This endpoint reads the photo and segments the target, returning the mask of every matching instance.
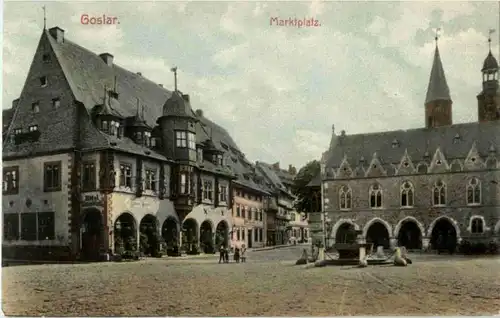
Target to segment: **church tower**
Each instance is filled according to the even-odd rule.
[[[446,79],[441,59],[437,42],[439,40],[437,34],[435,38],[436,46],[434,56],[425,103],[425,108],[426,128],[431,128],[449,125],[452,125],[452,101],[450,95],[450,91]]]
[[[477,96],[478,102],[478,118],[479,122],[491,121],[496,120],[500,120],[500,92],[498,78],[499,65],[496,59],[491,52],[491,34],[494,30],[490,30],[490,36],[488,40],[490,48],[487,56],[483,63],[482,72],[482,92]]]

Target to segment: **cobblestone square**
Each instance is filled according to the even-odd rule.
[[[45,316],[126,316],[259,316],[392,315],[484,315],[497,314],[500,307],[500,279],[498,273],[499,258],[467,258],[460,256],[433,256],[415,255],[413,264],[405,268],[389,266],[371,266],[363,269],[344,267],[307,268],[303,266],[293,266],[294,262],[300,255],[300,247],[272,251],[250,252],[248,262],[244,264],[217,264],[217,256],[203,256],[187,259],[148,259],[140,262],[120,263],[103,263],[68,265],[44,265],[7,267],[3,269],[3,309],[6,315]]]

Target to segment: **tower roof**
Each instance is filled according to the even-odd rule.
[[[198,118],[194,115],[190,104],[188,95],[184,95],[178,91],[174,91],[169,99],[165,103],[163,107],[163,116],[184,117],[192,118],[193,120]]]
[[[497,61],[495,57],[492,54],[490,50],[488,55],[484,61],[483,66],[481,71],[492,70],[498,70],[499,66]]]
[[[445,75],[439,52],[438,46],[436,45],[435,53],[428,86],[427,93],[425,101],[426,104],[433,101],[440,100],[451,100],[449,87],[448,86]]]

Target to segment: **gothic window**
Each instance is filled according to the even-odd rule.
[[[351,209],[352,203],[352,190],[347,186],[342,186],[339,192],[340,202],[340,209],[343,210],[347,209]]]
[[[483,233],[484,231],[484,222],[482,218],[478,217],[474,217],[471,221],[471,233]]]
[[[414,203],[414,188],[412,184],[408,181],[406,181],[402,184],[401,189],[401,206],[404,207],[413,207]]]
[[[40,110],[39,103],[38,101],[33,103],[32,104],[32,110],[34,113],[38,113]]]
[[[370,192],[369,190],[370,198],[370,207],[373,208],[381,208],[382,206],[382,190],[378,184],[377,184],[370,186]]]
[[[476,205],[481,203],[481,183],[478,179],[474,177],[474,178],[470,179],[467,185],[467,204],[470,205]]]
[[[435,183],[433,190],[433,205],[436,206],[441,206],[446,204],[446,185],[441,181],[439,181]]]

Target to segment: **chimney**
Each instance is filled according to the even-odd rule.
[[[99,55],[108,66],[112,66],[113,64],[113,60],[114,56],[109,53],[103,53]]]
[[[182,96],[185,101],[189,103],[190,101],[189,95],[187,94],[183,94]]]
[[[161,87],[163,87],[163,84],[157,84]]]
[[[20,99],[18,98],[12,101],[12,109],[15,109],[18,105]]]
[[[296,175],[297,172],[295,167],[291,165],[289,165],[289,167],[288,172],[293,175]]]
[[[203,111],[201,109],[197,109],[195,112],[198,117],[203,117]]]
[[[142,76],[142,73],[140,72],[135,73],[140,76]]]
[[[277,162],[275,163],[271,166],[275,169],[279,170],[280,168],[279,162]]]
[[[64,30],[58,27],[54,27],[49,29],[49,33],[57,42],[58,43],[63,43],[64,41]]]

